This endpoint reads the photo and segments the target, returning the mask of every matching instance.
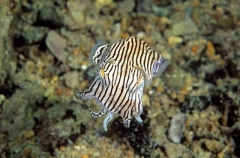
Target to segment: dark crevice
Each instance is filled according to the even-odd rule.
[[[64,116],[62,117],[62,121],[66,119],[72,118],[75,122],[77,118],[76,119],[76,115],[75,115],[73,110],[69,109],[67,110],[66,111],[66,112]]]
[[[204,81],[208,82],[212,84],[216,85],[217,80],[219,79],[223,79],[227,77],[228,75],[228,71],[224,68],[219,68],[213,71],[214,72],[206,73],[206,74],[204,78]]]
[[[10,98],[15,92],[16,90],[20,88],[19,86],[12,84],[3,84],[5,85],[0,85],[0,94],[3,94],[6,98]]]
[[[235,129],[231,134],[232,137],[235,143],[234,153],[236,157],[240,157],[240,130],[239,129]]]
[[[180,103],[180,108],[181,112],[185,113],[189,113],[192,114],[192,111],[197,109],[201,111],[207,109],[207,108],[210,104],[210,100],[212,100],[207,96],[201,95],[203,96],[186,96],[186,98],[184,102]]]
[[[153,148],[150,141],[150,130],[151,132],[150,125],[150,120],[151,119],[147,118],[147,112],[146,107],[141,117],[143,119],[143,123],[139,123],[134,119],[132,119],[131,124],[132,125],[128,128],[124,127],[124,125],[117,119],[115,119],[110,128],[107,134],[108,135],[112,133],[116,133],[120,139],[121,140],[122,140],[124,144],[124,140],[127,140],[131,145],[134,148],[135,152],[141,156],[148,157],[150,157],[151,153]]]
[[[86,133],[86,125],[82,123],[80,125],[80,133],[81,135]]]

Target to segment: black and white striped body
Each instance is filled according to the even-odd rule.
[[[82,100],[87,99],[94,98],[102,105],[102,109],[97,113],[90,111],[93,116],[99,117],[107,112],[108,114],[104,121],[104,129],[107,130],[107,125],[109,121],[113,118],[114,114],[121,116],[125,127],[129,127],[131,119],[134,117],[140,122],[142,121],[140,117],[142,110],[142,102],[143,88],[145,84],[149,84],[153,77],[157,76],[159,70],[162,72],[168,64],[168,60],[164,59],[161,55],[151,49],[144,41],[134,37],[130,37],[130,38],[123,40],[111,45],[106,44],[104,45],[101,41],[96,44],[89,56],[94,64],[98,64],[99,68],[99,71],[93,82],[88,90],[84,92],[78,92],[76,95],[77,98]]]

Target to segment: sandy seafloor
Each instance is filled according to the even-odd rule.
[[[65,158],[120,158],[140,157],[163,158],[235,158],[240,157],[240,0],[134,0],[41,0],[0,0],[0,158],[46,158],[50,157]],[[144,88],[143,103],[144,111],[142,115],[143,123],[139,123],[133,119],[130,128],[125,128],[117,117],[109,123],[107,133],[103,129],[102,124],[105,117],[95,118],[90,115],[88,109],[92,108],[95,112],[100,109],[94,100],[83,102],[75,98],[75,92],[82,90],[87,90],[96,74],[97,67],[91,65],[88,54],[100,38],[111,44],[131,36],[135,36],[142,39],[171,62],[167,69],[160,77],[154,78],[150,85]]]

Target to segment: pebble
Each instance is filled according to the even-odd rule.
[[[223,151],[223,149],[225,145],[224,146],[223,142],[215,140],[208,139],[204,139],[204,143],[208,150],[212,152],[220,152],[222,149]]]
[[[205,44],[206,42],[201,40],[198,40],[194,41],[190,41],[187,45],[190,49],[189,57],[194,61],[199,61],[202,56],[200,55],[206,50],[205,47],[206,49],[206,44]]]
[[[206,150],[202,148],[202,142],[200,141],[194,141],[194,143],[192,143],[191,152],[192,150],[193,154],[191,157],[198,158],[210,158],[212,157],[212,153],[208,151],[206,151]]]
[[[146,106],[150,106],[150,100],[148,95],[144,94],[143,97],[143,105]]]
[[[112,2],[112,0],[96,0],[96,5],[101,8],[102,7],[107,6],[105,5],[110,5]]]
[[[221,56],[220,55],[216,55],[215,53],[216,51],[214,46],[212,42],[210,41],[207,42],[206,54],[209,59],[216,60],[221,58]]]
[[[173,89],[179,89],[184,85],[187,74],[184,70],[180,69],[176,64],[172,63],[168,68],[168,70],[167,70],[170,75],[163,75],[163,80],[165,80],[165,85],[170,88]]]
[[[186,142],[192,143],[194,136],[194,132],[192,131],[187,131],[185,132],[184,132],[186,140],[188,141]]]
[[[175,143],[180,143],[183,131],[183,129],[185,124],[186,118],[186,114],[183,113],[179,113],[177,114],[172,118],[170,127],[168,132],[168,136],[171,141]]]
[[[84,71],[88,68],[87,65],[83,64],[85,65],[81,65],[81,69]]]
[[[73,89],[78,87],[79,83],[79,75],[77,71],[71,71],[73,72],[69,72],[64,75],[64,79],[65,83],[69,88]]]
[[[126,13],[132,12],[135,6],[135,2],[133,1],[125,1],[121,2],[119,7],[122,12],[128,12]]]
[[[211,57],[215,55],[215,49],[213,43],[210,41],[208,41],[207,44],[207,48],[206,53],[208,57]]]
[[[170,158],[187,158],[192,157],[191,155],[191,151],[185,146],[181,144],[167,143],[165,143],[164,146],[164,148],[166,152],[167,157]]]
[[[145,36],[145,32],[141,31],[139,31],[136,35],[137,38],[143,39]]]
[[[172,22],[169,18],[165,17],[161,17],[161,21],[160,19],[161,23],[170,25],[171,23],[172,25]]]
[[[24,152],[24,155],[26,155],[27,158],[31,153],[31,149],[29,148],[25,148],[23,152]]]
[[[168,38],[168,43],[170,46],[182,43],[183,42],[183,38],[176,36],[172,36]]]
[[[64,152],[66,148],[65,146],[60,146],[59,149],[59,151],[63,151]]]
[[[172,29],[172,34],[176,36],[181,36],[185,35],[184,36],[188,34],[192,34],[200,32],[199,31],[199,30],[197,26],[191,18],[186,18],[188,19],[185,19],[177,23],[173,24]]]
[[[54,87],[52,86],[48,86],[46,90],[43,95],[45,96],[43,97],[48,97],[52,95],[54,92]]]
[[[29,131],[25,131],[23,136],[24,136],[25,139],[30,139],[34,137],[35,135],[34,131],[32,130],[27,130]]]
[[[86,25],[85,21],[84,23],[85,18],[85,14],[84,13],[86,7],[90,5],[90,1],[86,0],[81,0],[83,1],[67,1],[67,7],[72,18],[78,25],[79,28],[84,28]]]
[[[198,51],[198,45],[194,45],[191,47],[191,51],[195,53],[196,52]]]
[[[156,15],[165,17],[168,16],[171,12],[173,7],[171,7],[173,6],[169,4],[171,4],[171,0],[162,0],[164,1],[160,0],[162,1],[153,0],[152,5],[151,3],[152,9],[153,11]]]
[[[148,0],[142,0],[141,3],[136,3],[136,8],[139,13],[147,13],[151,12],[151,4],[152,2]]]
[[[87,154],[85,154],[81,157],[84,158],[89,158],[89,155]]]
[[[3,94],[0,94],[0,105],[3,103],[6,98],[5,97]]]
[[[221,17],[217,19],[217,26],[222,27],[224,29],[231,29],[235,27],[235,24],[233,19],[234,19],[232,15],[225,15],[221,16]]]
[[[202,25],[201,14],[202,16],[202,11],[200,7],[194,7],[192,14],[192,18],[193,20],[197,25],[198,26],[200,27]]]
[[[58,33],[59,32],[53,31],[49,31],[46,38],[46,44],[49,49],[53,54],[56,58],[62,62],[65,62],[68,55],[68,54],[65,50],[65,49],[67,46],[67,40]]]

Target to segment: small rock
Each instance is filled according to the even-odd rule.
[[[105,5],[110,5],[112,2],[112,0],[96,0],[96,5],[101,8],[102,7],[107,6]]]
[[[225,15],[221,16],[218,20],[217,18],[217,26],[222,27],[224,29],[231,29],[235,27],[234,19],[232,15]]]
[[[196,41],[192,41],[187,44],[191,51],[191,52],[192,53],[188,54],[192,61],[189,64],[191,65],[192,64],[194,65],[194,61],[196,64],[196,62],[200,62],[199,61],[202,56],[202,51],[203,53],[206,49],[205,50],[206,46],[205,42]],[[194,67],[193,65],[192,69],[197,69],[197,68],[195,65]]]
[[[179,157],[185,158],[185,157],[187,158],[192,157],[191,151],[185,146],[181,144],[167,143],[165,143],[164,146],[164,148],[166,152],[168,158],[181,158]]]
[[[64,38],[55,31],[49,31],[46,38],[46,44],[49,49],[57,59],[63,62],[65,62],[68,55],[68,54],[65,50],[65,49],[67,46],[67,42],[65,38]]]
[[[192,143],[194,136],[194,132],[190,131],[185,131],[187,132],[184,132],[186,140],[190,143]]]
[[[82,65],[80,65],[82,64],[78,62],[82,60],[81,58],[79,61],[79,58],[74,56],[68,56],[67,59],[68,63],[67,61],[67,65],[71,68],[76,69],[80,69]]]
[[[168,38],[168,43],[170,46],[173,45],[179,44],[183,42],[183,39],[180,37],[174,36],[172,36]]]
[[[223,151],[223,149],[225,145],[220,141],[215,140],[205,139],[204,142],[205,145],[209,151],[214,152],[220,152],[222,149]]]
[[[67,7],[72,18],[78,25],[79,28],[84,28],[86,25],[85,12],[87,8],[87,6],[90,6],[90,1],[86,0],[83,0],[79,1],[67,1]]]
[[[54,91],[54,87],[52,86],[48,86],[46,90],[43,95],[44,97],[48,97],[52,95],[53,95]]]
[[[143,97],[143,105],[148,106],[150,106],[150,100],[148,95],[144,94]]]
[[[170,25],[171,23],[172,25],[172,22],[169,18],[165,17],[161,17],[161,23]]]
[[[172,9],[173,8],[171,4],[171,0],[153,0],[151,4],[153,12],[157,15],[159,16],[163,16],[165,17],[169,15],[171,13]]]
[[[84,158],[89,158],[89,155],[87,154],[85,154],[81,157]]]
[[[207,46],[206,53],[209,58],[213,58],[215,55],[215,50],[214,46],[212,42],[208,41],[207,44]]]
[[[137,38],[143,39],[145,36],[145,32],[141,31],[139,31],[136,35]]]
[[[162,77],[165,82],[165,85],[170,88],[175,89],[179,89],[184,85],[186,78],[188,74],[182,69],[180,69],[177,65],[173,63],[174,64],[170,64],[170,66],[168,68],[168,73],[170,73],[170,75],[168,76],[163,75]]]
[[[152,2],[148,0],[142,0],[141,3],[136,3],[136,7],[137,11],[141,13],[142,11],[143,13],[146,12],[146,13],[151,12],[151,4]]]
[[[5,99],[5,96],[2,94],[0,94],[0,106],[2,104]]]
[[[25,148],[23,152],[26,157],[30,155],[31,151],[31,149],[29,148]]]
[[[218,64],[222,65],[225,63],[220,61],[223,61],[221,59],[221,55],[219,54],[214,53],[216,52],[215,48],[212,42],[210,41],[208,41],[207,44],[206,54],[209,59],[212,60],[216,61],[216,64],[220,63]]]
[[[128,12],[126,13],[132,12],[135,6],[135,2],[133,1],[124,1],[120,3],[120,10],[124,12]]]
[[[179,36],[184,35],[198,33],[199,31],[198,27],[197,26],[191,18],[188,18],[186,19],[174,24],[172,28],[172,31],[173,35]]]
[[[76,71],[72,71],[74,72],[69,72],[64,75],[65,83],[68,87],[72,89],[77,88],[79,84],[79,79],[78,81],[79,77],[78,72]]]
[[[25,131],[24,135],[23,135],[25,139],[30,139],[34,137],[35,135],[34,131],[32,130],[27,130],[29,131]]]
[[[192,17],[193,21],[195,22],[198,27],[201,27],[202,23],[201,18],[202,13],[202,9],[199,7],[195,7],[193,8]]]
[[[175,143],[180,143],[182,135],[183,129],[186,119],[186,114],[182,113],[179,113],[177,114],[172,118],[170,127],[168,132],[168,136],[171,141]]]

